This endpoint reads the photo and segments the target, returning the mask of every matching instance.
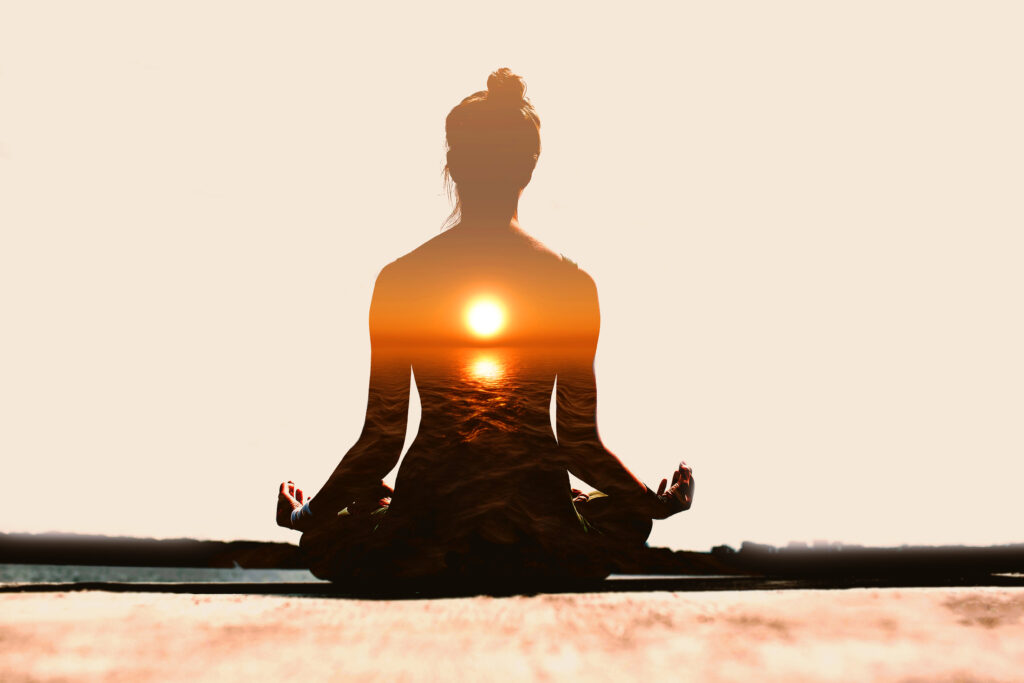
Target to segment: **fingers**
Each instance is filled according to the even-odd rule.
[[[674,488],[672,492],[675,497],[680,503],[683,510],[689,509],[692,504],[694,488],[694,482],[690,471],[682,472],[678,486]]]
[[[692,504],[694,484],[692,473],[692,468],[683,461],[681,461],[677,470],[672,473],[670,486],[667,480],[663,480],[658,489],[657,495],[666,505],[666,516],[670,516],[676,513],[689,509]]]
[[[296,487],[293,481],[282,482],[279,488],[279,497],[290,499],[296,499],[300,502],[303,502],[304,498],[304,494],[302,490]]]

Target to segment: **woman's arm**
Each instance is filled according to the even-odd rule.
[[[689,500],[682,504],[685,493],[678,484],[684,465],[674,476],[672,489],[666,490],[665,481],[656,493],[647,487],[601,442],[597,425],[597,397],[594,361],[600,325],[600,318],[596,287],[589,276],[581,271],[580,289],[567,299],[579,310],[574,318],[583,319],[580,342],[560,364],[556,384],[556,417],[558,446],[569,472],[609,496],[619,499],[622,503],[651,518],[662,519],[689,506]]]
[[[336,513],[347,506],[361,493],[373,489],[398,464],[405,438],[408,414],[410,370],[407,364],[396,367],[387,361],[383,362],[373,359],[371,363],[370,382],[366,416],[359,438],[344,456],[310,505],[310,510],[318,513],[324,510]],[[400,369],[404,369],[404,383],[401,379]]]
[[[608,495],[639,500],[647,496],[647,487],[612,453],[603,445],[598,432],[596,418],[596,386],[591,357],[589,367],[583,357],[578,357],[568,366],[563,366],[557,376],[556,399],[557,403],[556,418],[559,451],[563,455],[567,469],[575,476]]]
[[[371,361],[367,407],[363,428],[357,441],[347,452],[309,506],[310,510],[317,513],[336,513],[351,503],[356,496],[379,485],[382,478],[398,464],[405,438],[408,418],[411,368],[408,356],[398,347],[390,348],[381,343],[379,331],[388,312],[392,286],[389,266],[385,268],[377,278],[371,303],[369,320],[371,349]]]
[[[600,326],[600,317],[596,286],[586,272],[581,271],[563,301],[573,309],[565,315],[577,324],[577,344],[569,348],[559,364],[556,385],[556,419],[559,450],[565,459],[567,469],[574,475],[608,495],[636,498],[645,497],[647,489],[602,443],[598,431],[596,417],[596,381],[593,368]]]

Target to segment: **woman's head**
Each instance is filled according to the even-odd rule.
[[[522,78],[514,74],[506,67],[491,73],[487,81],[487,90],[473,93],[452,109],[446,120],[447,162],[444,171],[446,177],[455,183],[457,201],[453,218],[465,202],[502,202],[515,197],[529,181],[540,153],[539,118],[525,94],[525,84]]]

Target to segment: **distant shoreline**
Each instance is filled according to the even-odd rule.
[[[621,559],[616,574],[674,576],[736,576],[813,580],[840,585],[851,582],[896,581],[903,585],[931,585],[965,581],[980,585],[1009,578],[1024,578],[1024,544],[982,547],[956,546],[907,546],[894,548],[830,545],[775,547],[746,541],[739,550],[719,545],[708,553],[645,547]],[[0,534],[0,563],[11,564],[248,569],[305,569],[300,547],[290,543],[251,541],[203,541],[191,539],[156,539],[70,534],[5,534]]]
[[[71,534],[0,534],[0,563],[15,564],[53,564],[58,565],[168,567],[273,569],[305,569],[298,546],[286,543],[254,541],[217,541],[186,539],[161,539]]]

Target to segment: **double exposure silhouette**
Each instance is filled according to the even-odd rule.
[[[457,197],[449,229],[384,268],[377,278],[370,308],[371,372],[366,418],[360,437],[313,499],[289,481],[280,485],[277,523],[304,532],[300,542],[316,575],[341,581],[436,577],[496,580],[605,576],[614,567],[616,552],[644,546],[654,519],[663,519],[690,507],[693,490],[691,471],[684,463],[654,492],[643,484],[601,443],[596,426],[596,392],[593,366],[599,330],[598,298],[593,280],[573,262],[552,252],[521,230],[517,215],[518,198],[529,181],[540,153],[539,118],[525,95],[524,81],[506,68],[490,74],[486,89],[466,98],[448,114],[446,179]],[[393,492],[381,479],[398,464],[406,433],[411,375],[415,376],[422,409],[420,428],[399,470]],[[569,472],[598,490],[587,495],[570,488]],[[555,430],[550,415],[555,391]]]

